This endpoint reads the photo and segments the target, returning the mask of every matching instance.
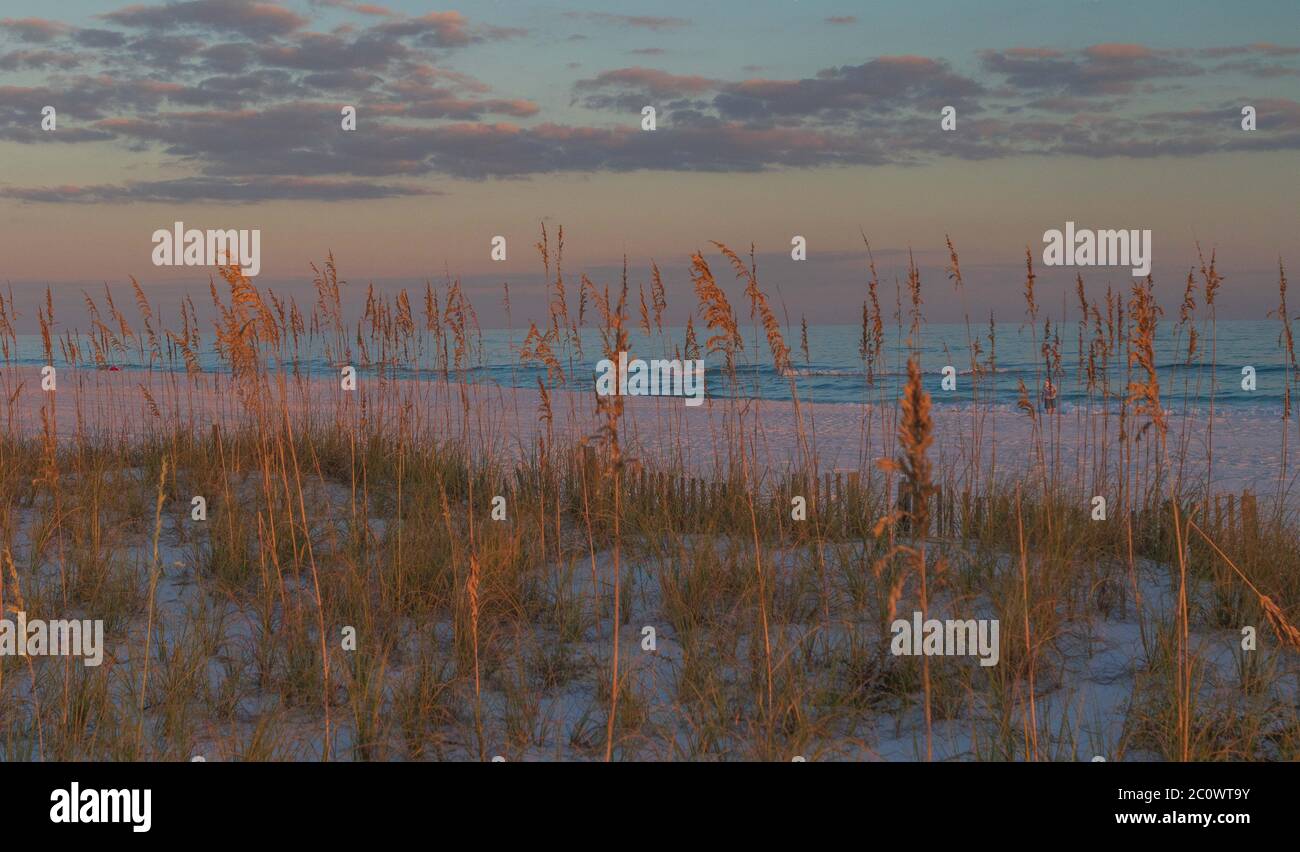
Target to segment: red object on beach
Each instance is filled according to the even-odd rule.
[[[121,370],[118,366],[112,365],[113,366],[109,366],[108,370],[112,372],[116,372]]]

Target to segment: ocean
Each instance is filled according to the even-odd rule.
[[[868,386],[860,346],[861,325],[818,325],[807,328],[808,356],[800,350],[800,328],[784,329],[793,364],[788,374],[775,371],[762,329],[743,328],[743,349],[737,355],[734,388],[719,353],[706,354],[706,393],[711,397],[738,396],[777,400],[792,399],[792,385],[802,402],[849,403],[896,398],[906,377],[907,331],[887,326],[881,362],[874,369],[875,387]],[[1199,354],[1187,364],[1187,334],[1177,334],[1174,321],[1161,322],[1155,350],[1162,400],[1167,409],[1192,414],[1208,410],[1212,391],[1218,411],[1245,409],[1257,416],[1282,416],[1287,370],[1278,321],[1219,321],[1215,346],[1217,366],[1210,368],[1211,329],[1197,326]],[[552,343],[565,375],[548,377],[542,365],[519,363],[524,330],[484,330],[462,375],[469,381],[535,389],[539,378],[553,387],[582,391],[593,386],[597,361],[604,357],[599,329],[581,329],[581,355],[575,347]],[[970,405],[973,379],[965,324],[927,324],[921,328],[916,347],[928,389],[936,406]],[[1028,326],[997,325],[994,370],[979,377],[980,404],[1015,407],[1021,380],[1037,402],[1046,361]],[[1088,401],[1086,375],[1081,375],[1077,323],[1060,327],[1060,374],[1056,380],[1062,410]],[[646,359],[684,357],[685,328],[676,327],[646,336],[633,326],[630,335],[630,356]],[[110,347],[104,366],[125,372],[184,368],[178,352],[173,363],[150,365],[148,347],[131,340],[119,351]],[[18,349],[0,368],[37,368],[44,364],[40,335],[18,335]],[[309,376],[337,375],[340,363],[329,363],[318,340],[310,349],[303,348],[293,366]],[[418,378],[439,377],[430,337],[415,362],[387,368],[397,377]],[[1123,396],[1128,383],[1122,343],[1108,370],[1112,397]],[[210,331],[205,330],[199,362],[205,371],[224,372],[226,368],[213,348]],[[982,351],[980,362],[987,367],[991,350],[988,325],[973,324],[970,331]],[[362,378],[379,369],[360,358],[352,329],[352,360]],[[949,365],[956,370],[956,391],[942,388],[942,370]],[[1254,368],[1255,389],[1242,389],[1244,367]],[[55,341],[55,366],[64,367],[63,351]],[[92,349],[85,335],[79,343],[84,360]],[[697,326],[697,336],[702,346],[709,332]],[[1084,370],[1090,337],[1084,334]],[[369,352],[380,351],[368,342]]]

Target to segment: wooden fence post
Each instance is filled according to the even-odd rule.
[[[1258,512],[1256,496],[1248,490],[1242,493],[1241,508],[1243,539],[1253,545],[1258,539]]]

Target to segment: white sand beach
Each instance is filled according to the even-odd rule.
[[[597,438],[605,417],[596,411],[596,395],[561,389],[550,390],[551,423],[545,423],[540,390],[468,384],[438,380],[390,379],[361,374],[356,391],[343,391],[337,382],[319,377],[271,384],[268,391],[245,399],[231,375],[206,373],[191,380],[179,373],[60,370],[56,392],[41,391],[41,375],[34,369],[0,375],[0,391],[8,398],[5,426],[14,433],[38,438],[48,428],[63,441],[79,436],[129,441],[178,422],[203,431],[218,423],[229,429],[250,416],[250,404],[270,403],[267,411],[279,416],[281,399],[295,424],[341,420],[364,432],[405,423],[423,440],[459,439],[467,433],[476,452],[526,453],[543,437],[558,445]],[[756,472],[780,473],[812,458],[819,472],[866,470],[895,452],[895,404],[802,403],[713,397],[697,408],[671,397],[624,397],[619,439],[627,457],[701,476],[716,475],[739,446],[734,427],[736,412],[742,415]],[[1052,414],[1039,413],[1037,424],[1026,412],[1006,406],[937,405],[931,408],[935,437],[930,452],[938,478],[964,479],[976,452],[973,436],[978,435],[981,476],[1014,481],[1053,470],[1084,490],[1104,477],[1103,445],[1107,445],[1113,474],[1121,426],[1118,402],[1113,400],[1108,411],[1065,405]],[[1172,465],[1184,449],[1183,482],[1199,486],[1209,481],[1211,493],[1253,492],[1265,499],[1283,494],[1290,504],[1296,478],[1295,447],[1300,444],[1300,425],[1239,409],[1221,408],[1214,416],[1169,414],[1165,448]],[[1153,428],[1134,444],[1137,459],[1152,462],[1160,448]],[[1213,470],[1207,473],[1207,448],[1213,440]],[[1130,437],[1147,421],[1129,419]]]

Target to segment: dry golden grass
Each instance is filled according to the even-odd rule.
[[[8,428],[0,442],[0,611],[104,618],[115,647],[101,669],[0,657],[0,756],[9,759],[391,759],[807,759],[877,757],[881,726],[916,735],[915,758],[956,756],[977,759],[1072,759],[1092,753],[1178,759],[1297,759],[1296,702],[1283,686],[1300,652],[1300,556],[1294,516],[1284,500],[1222,505],[1208,489],[1214,444],[1197,460],[1166,412],[1191,390],[1161,385],[1154,344],[1162,315],[1149,280],[1092,301],[1078,278],[1077,371],[1066,375],[1059,323],[1040,314],[1031,254],[1026,258],[1026,317],[1041,363],[1033,381],[1076,382],[1085,394],[1081,445],[1062,446],[1060,410],[1043,412],[1022,380],[1019,406],[1032,420],[1029,472],[999,469],[990,400],[981,383],[997,371],[997,326],[978,340],[966,315],[972,410],[961,469],[935,463],[936,418],[915,351],[925,331],[923,281],[911,256],[897,295],[898,352],[889,350],[870,245],[859,340],[864,408],[857,470],[828,472],[819,465],[816,424],[792,371],[791,329],[760,284],[756,259],[714,242],[748,303],[755,351],[746,351],[738,314],[703,251],[689,258],[695,306],[679,335],[665,325],[672,287],[653,264],[632,308],[628,268],[612,290],[580,275],[576,315],[570,312],[563,272],[563,234],[542,232],[537,246],[545,275],[547,317],[531,321],[516,349],[519,368],[537,367],[536,429],[522,430],[517,395],[469,381],[485,350],[471,293],[454,279],[416,296],[365,291],[360,318],[351,318],[334,257],[314,269],[315,304],[301,308],[226,266],[213,286],[210,336],[187,298],[173,328],[131,281],[137,318],[87,296],[88,332],[57,337],[52,297],[36,309],[43,358],[88,372],[134,352],[148,369],[95,400],[102,410],[139,413],[130,439],[61,424],[55,396],[26,418],[33,380],[17,370],[14,296],[0,296],[0,347]],[[585,400],[583,330],[597,334],[604,358],[631,351],[633,326],[664,355],[712,358],[708,434],[690,433],[676,413],[633,420],[622,396]],[[1103,632],[1120,620],[1137,625],[1141,643],[1119,736],[1096,743],[1090,721],[1059,713],[1065,660],[1077,635]],[[992,672],[954,659],[889,655],[888,624],[912,598],[924,615],[992,611],[1004,622],[1002,661]],[[1176,325],[1189,367],[1213,369],[1219,273],[1213,253],[1184,291]],[[1239,655],[1239,681],[1210,670],[1206,643],[1263,620],[1272,632],[1255,656]],[[765,358],[790,381],[790,403],[751,399],[739,372],[742,357]],[[301,368],[312,357],[365,370],[364,388],[351,394]],[[1283,268],[1279,267],[1279,342],[1297,379]],[[1090,522],[1086,495],[1115,495],[1109,523]],[[787,405],[794,431],[774,449],[768,419]],[[898,400],[880,380],[895,360],[908,377]],[[957,248],[946,240],[954,292],[966,298]],[[701,445],[714,448],[708,477],[687,460]],[[209,520],[189,522],[189,497],[208,498]],[[817,336],[800,317],[799,347],[808,361]],[[1178,595],[1163,611],[1150,591],[1166,583]],[[509,520],[490,520],[491,498],[505,496]],[[657,627],[660,648],[643,650],[641,626]],[[807,497],[807,522],[792,517],[791,496]],[[341,648],[342,626],[357,628],[357,650]],[[1126,383],[1111,388],[1112,366],[1124,368]],[[203,367],[214,351],[224,372]]]

